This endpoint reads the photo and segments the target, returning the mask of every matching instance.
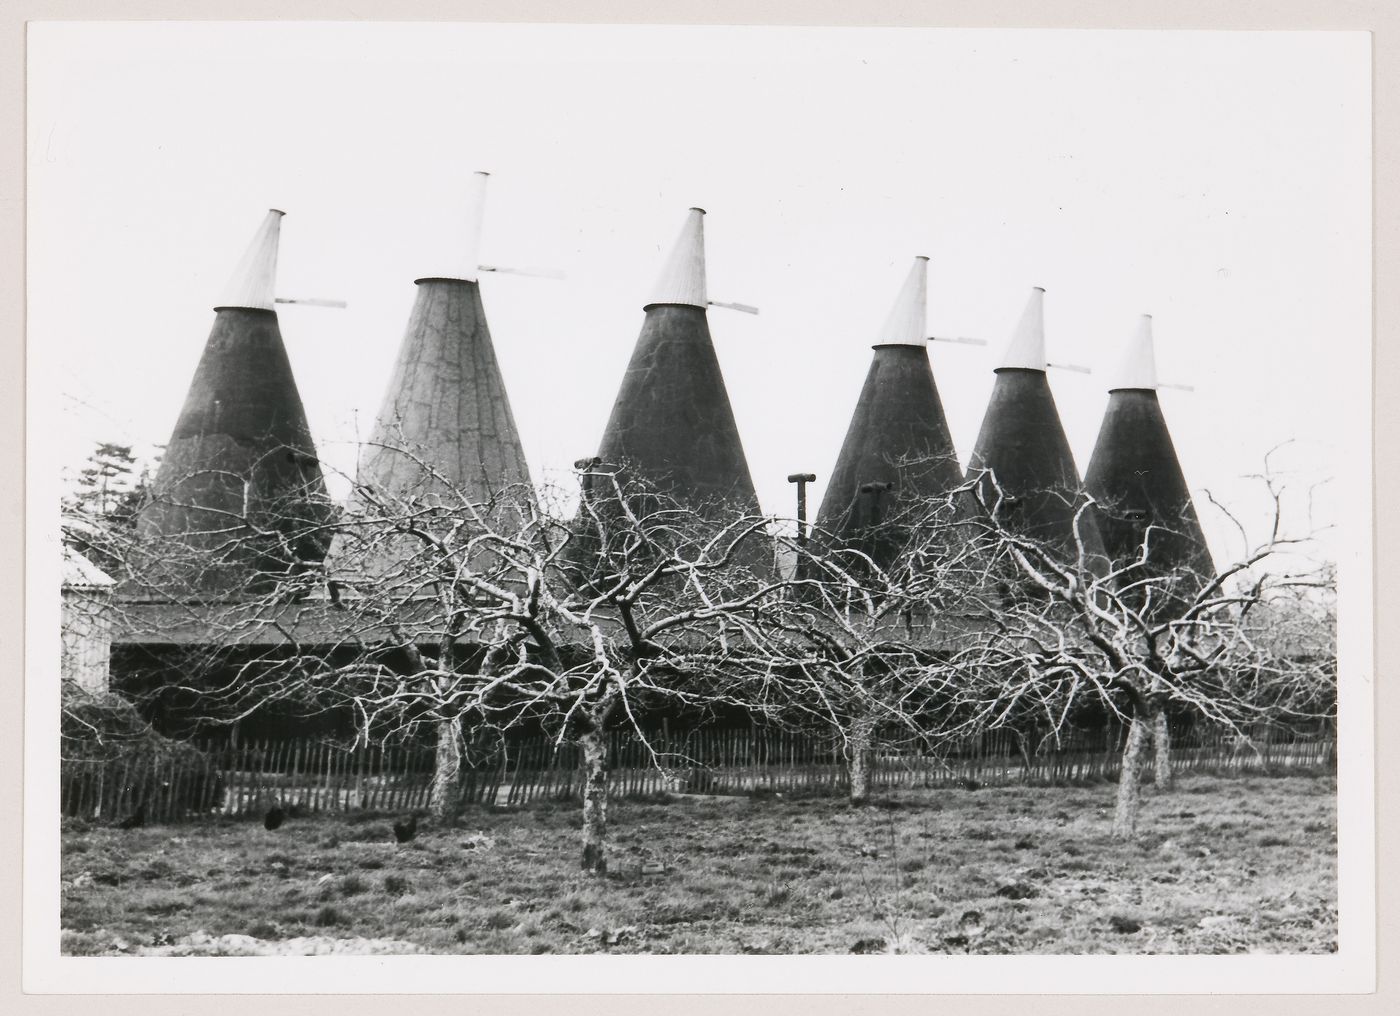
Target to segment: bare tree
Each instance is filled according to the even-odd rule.
[[[1243,737],[1258,722],[1316,721],[1333,715],[1335,670],[1324,618],[1309,610],[1302,615],[1318,621],[1287,636],[1264,617],[1295,616],[1299,604],[1328,593],[1331,573],[1301,555],[1311,539],[1283,535],[1283,488],[1266,480],[1274,514],[1267,536],[1211,576],[1143,566],[1152,538],[1150,525],[1139,559],[1108,565],[1078,538],[1084,517],[1099,507],[1087,500],[1075,511],[1074,540],[1055,543],[1026,536],[1007,518],[994,484],[973,486],[980,501],[974,523],[990,576],[996,576],[1004,600],[996,622],[974,635],[985,647],[987,664],[957,690],[961,710],[975,725],[994,726],[1018,712],[1035,711],[1051,731],[1060,731],[1086,702],[1093,702],[1129,723],[1113,823],[1114,835],[1127,838],[1136,831],[1141,797],[1140,774],[1155,727],[1160,767],[1168,766],[1165,721],[1167,707],[1180,708]]]
[[[777,712],[783,722],[836,735],[847,765],[851,803],[864,804],[870,797],[870,761],[877,742],[885,750],[912,749],[935,756],[964,733],[949,711],[955,700],[953,690],[981,663],[987,648],[980,642],[962,639],[963,632],[990,624],[994,609],[979,570],[981,562],[964,538],[956,498],[911,499],[845,539],[820,531],[794,547],[797,565],[788,596],[760,631],[775,659],[784,655],[789,663],[770,679],[765,701],[785,703]]]
[[[767,606],[781,600],[783,585],[762,562],[771,561],[767,518],[730,512],[721,505],[689,506],[610,472],[589,475],[590,492],[576,518],[569,521],[533,488],[513,485],[482,501],[458,492],[421,459],[423,487],[403,494],[358,486],[348,508],[334,523],[335,538],[326,567],[326,594],[317,594],[318,576],[289,568],[228,603],[206,594],[198,575],[172,591],[169,561],[146,581],[164,580],[165,602],[197,630],[207,666],[186,668],[186,679],[240,647],[244,652],[214,680],[187,683],[209,713],[228,723],[277,703],[349,712],[362,736],[435,735],[438,753],[431,807],[445,819],[454,807],[466,736],[542,728],[560,744],[578,744],[585,761],[583,867],[596,873],[606,870],[607,730],[624,724],[646,738],[645,721],[667,708],[711,712],[724,703],[740,709],[754,676],[773,668],[756,631]],[[229,521],[251,537],[275,533],[300,542],[323,532]],[[202,545],[185,549],[187,561],[210,551]],[[220,543],[216,560],[225,560],[230,548]]]
[[[221,511],[197,541],[124,527],[101,538],[125,567],[120,623],[151,641],[181,646],[178,672],[167,691],[184,695],[208,722],[231,723],[275,707],[350,715],[361,738],[418,737],[437,743],[432,811],[450,819],[468,744],[533,729],[581,749],[585,773],[582,865],[594,873],[607,869],[608,730],[628,726],[662,767],[675,763],[647,738],[656,715],[736,713],[835,733],[844,747],[855,802],[869,797],[869,757],[876,738],[936,752],[969,734],[1030,723],[1056,737],[1090,704],[1131,722],[1114,828],[1130,836],[1138,820],[1138,779],[1149,730],[1170,705],[1245,734],[1255,721],[1331,716],[1334,655],[1328,647],[1327,576],[1278,563],[1305,542],[1283,537],[1278,523],[1265,541],[1215,575],[1185,588],[1180,576],[1109,566],[1079,539],[1050,543],[1018,531],[992,485],[974,481],[944,500],[911,505],[874,540],[850,548],[820,539],[805,545],[796,577],[775,577],[770,520],[717,503],[692,505],[591,462],[583,466],[583,503],[568,519],[555,492],[516,485],[476,498],[454,489],[420,457],[423,485],[407,492],[358,487],[344,512],[307,511],[301,500],[283,517],[271,501]],[[239,587],[209,582],[205,567],[228,579],[228,561],[239,562]],[[330,545],[330,559],[318,569],[302,549]],[[1078,504],[1075,519],[1097,506]]]

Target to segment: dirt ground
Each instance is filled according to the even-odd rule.
[[[610,872],[600,880],[578,871],[578,806],[565,802],[469,811],[450,828],[423,823],[415,841],[396,845],[389,815],[347,813],[290,819],[273,833],[256,821],[222,820],[128,830],[66,822],[63,834],[62,949],[68,955],[233,955],[355,953],[1059,953],[1320,953],[1336,949],[1336,781],[1329,776],[1192,776],[1164,795],[1147,789],[1139,839],[1123,843],[1109,838],[1113,785],[903,792],[861,809],[829,796],[614,802],[611,806]]]

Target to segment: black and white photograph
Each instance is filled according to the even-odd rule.
[[[614,990],[845,990],[877,969],[887,990],[1040,991],[1126,990],[1360,991],[1373,981],[1371,48],[1367,33],[412,23],[47,21],[27,26],[27,558],[25,986],[40,991],[297,990],[335,969],[339,991]]]

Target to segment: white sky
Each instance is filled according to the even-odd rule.
[[[705,206],[711,298],[759,305],[758,318],[712,308],[710,325],[764,510],[791,513],[790,471],[815,471],[820,500],[869,362],[870,346],[915,253],[931,257],[929,322],[934,333],[985,336],[988,349],[934,344],[930,355],[963,463],[981,422],[997,359],[1032,285],[1045,286],[1049,358],[1095,367],[1097,376],[1052,371],[1052,387],[1082,472],[1105,406],[1104,378],[1141,313],[1154,313],[1160,378],[1197,388],[1161,394],[1189,484],[1237,499],[1271,447],[1296,440],[1279,464],[1307,479],[1369,471],[1370,251],[1369,39],[1362,33],[1079,32],[402,25],[46,23],[29,26],[29,325],[32,439],[40,428],[62,466],[80,462],[97,439],[146,444],[167,441],[209,330],[215,298],[268,207],[284,208],[279,295],[346,298],[347,311],[283,307],[280,323],[323,460],[347,472],[378,407],[420,278],[453,244],[471,170],[491,170],[482,261],[564,269],[567,282],[485,275],[483,298],[524,445],[537,479],[561,479],[572,460],[594,453],[641,322],[641,304],[690,204]],[[1231,553],[1230,531],[1202,506],[1217,558]],[[1335,494],[1320,502],[1321,522],[1338,521]]]

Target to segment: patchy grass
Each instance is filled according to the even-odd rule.
[[[743,801],[615,802],[611,805],[610,873],[599,880],[577,870],[579,815],[574,807],[546,804],[522,810],[474,809],[454,828],[421,823],[416,841],[395,845],[388,816],[330,815],[290,820],[274,833],[253,822],[227,820],[125,831],[69,823],[63,833],[62,950],[71,955],[287,952],[576,953],[846,953],[850,952],[1135,953],[1327,952],[1336,948],[1335,780],[1317,776],[1223,778],[1187,775],[1170,794],[1145,793],[1141,838],[1123,843],[1109,838],[1111,788],[1105,786],[900,792],[883,808],[852,808],[840,799],[773,797]]]

